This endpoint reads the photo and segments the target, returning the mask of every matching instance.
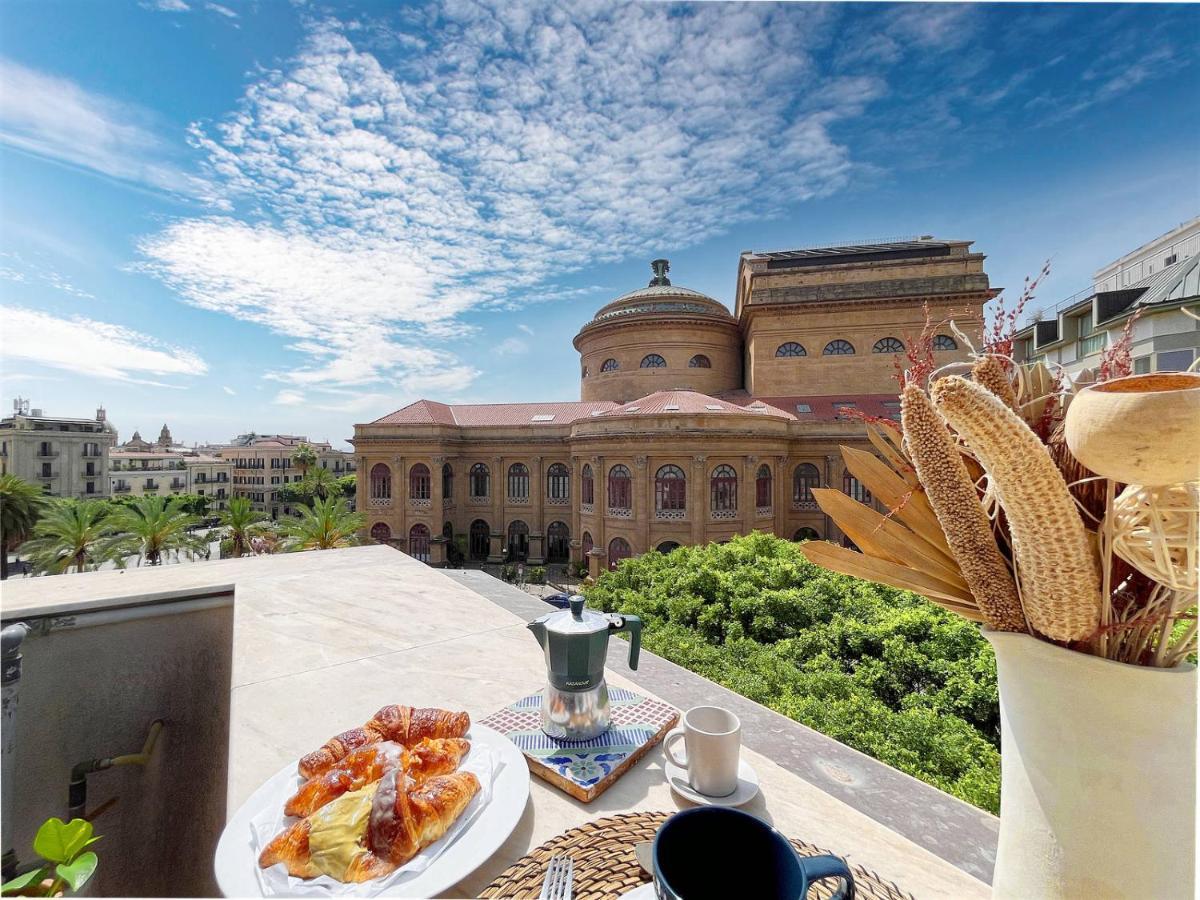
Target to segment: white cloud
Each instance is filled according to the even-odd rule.
[[[188,4],[182,0],[144,0],[139,4],[144,8],[161,12],[187,12],[190,8]]]
[[[475,372],[433,347],[462,329],[461,314],[480,307],[509,307],[567,295],[554,283],[558,275],[653,247],[656,253],[692,244],[745,220],[775,215],[797,200],[831,193],[847,181],[853,165],[829,130],[843,117],[856,114],[878,89],[866,79],[823,79],[808,56],[809,30],[828,15],[822,8],[694,7],[643,5],[560,8],[502,4],[493,9],[467,2],[424,14],[434,41],[389,69],[366,46],[410,37],[327,22],[314,25],[295,58],[251,83],[235,113],[215,125],[195,127],[194,142],[207,153],[209,173],[228,206],[262,211],[252,222],[224,216],[179,220],[140,244],[146,267],[193,304],[265,326],[288,337],[308,361],[278,377],[309,385],[395,383],[435,390],[464,388]]]
[[[222,386],[222,390],[228,395],[232,396],[236,396],[237,392],[229,386]]]
[[[281,390],[277,394],[273,402],[278,405],[291,406],[298,406],[305,403],[305,399],[304,394],[299,391],[293,390]]]
[[[239,17],[238,13],[227,7],[213,2],[209,2],[205,4],[205,8],[210,11],[215,12],[227,18],[235,19]]]
[[[58,272],[43,266],[28,261],[15,253],[0,252],[0,259],[12,260],[13,266],[0,265],[0,278],[20,284],[30,284],[28,276],[31,275],[47,285],[70,295],[85,299],[95,299],[95,295],[76,286],[70,279]]]
[[[534,336],[535,332],[531,327],[523,323],[519,323],[517,326],[518,329],[531,336]]]
[[[175,193],[198,195],[205,193],[202,180],[185,174],[168,160],[170,150],[150,128],[144,111],[88,91],[69,80],[39,72],[11,61],[0,59],[0,81],[5,87],[0,93],[0,143],[24,152],[119,179]]]
[[[521,355],[528,352],[529,347],[527,342],[519,338],[511,337],[503,341],[494,348],[495,353],[502,356],[509,355]]]
[[[121,326],[80,317],[65,319],[35,310],[14,306],[2,307],[7,337],[0,346],[0,356],[8,369],[24,361],[69,371],[90,377],[176,387],[145,379],[146,375],[165,376],[200,375],[208,371],[204,360],[191,351],[166,344],[148,335]]]

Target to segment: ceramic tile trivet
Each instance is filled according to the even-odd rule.
[[[609,687],[612,726],[605,734],[587,741],[571,742],[550,738],[541,729],[541,691],[532,694],[482,720],[484,724],[506,735],[523,753],[533,774],[551,783],[583,802],[589,802],[602,793],[630,768],[678,722],[679,712],[671,706],[625,689]]]

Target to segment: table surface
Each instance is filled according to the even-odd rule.
[[[376,546],[92,575],[87,587],[93,598],[201,585],[236,583],[234,669],[229,814],[282,766],[317,747],[338,731],[360,724],[389,702],[467,710],[476,721],[540,687],[546,678],[542,653],[522,619],[455,581],[391,548]],[[743,755],[759,774],[762,792],[744,808],[770,821],[786,833],[829,850],[878,873],[920,898],[989,898],[989,886],[748,748]],[[672,792],[664,781],[662,748],[654,749],[602,795],[587,805],[537,779],[532,780],[529,800],[515,831],[487,864],[443,896],[474,896],[509,865],[552,836],[596,818],[636,810],[670,811],[691,806]],[[611,667],[609,683],[655,696]],[[70,576],[38,580],[55,590],[68,588]]]

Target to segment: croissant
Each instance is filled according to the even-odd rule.
[[[400,705],[390,705],[382,708],[364,725],[337,735],[319,749],[303,757],[298,764],[299,775],[309,779],[324,772],[356,749],[383,741],[392,741],[409,746],[425,738],[458,738],[463,736],[470,727],[470,718],[466,712],[453,712],[436,708],[416,708]]]
[[[382,877],[410,860],[423,848],[443,837],[481,787],[474,773],[464,772],[435,776],[416,788],[400,768],[388,772],[378,783],[340,797],[274,838],[260,854],[259,863],[263,869],[282,862],[292,876],[306,878],[327,874],[342,882],[360,882]]]
[[[401,766],[416,787],[432,776],[454,772],[470,748],[470,742],[460,738],[435,739],[428,737],[408,749],[395,742],[381,742],[354,751],[323,773],[307,781],[284,805],[285,815],[305,817],[336,798],[380,779],[387,770]]]

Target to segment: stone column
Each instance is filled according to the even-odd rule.
[[[706,455],[694,455],[692,462],[691,471],[688,475],[688,514],[692,523],[692,543],[698,545],[704,544],[709,513],[707,499],[708,477]]]
[[[404,456],[393,455],[391,465],[393,474],[392,481],[392,515],[399,531],[393,533],[393,539],[406,553],[410,549],[408,543],[409,515],[407,507],[408,490],[406,461]]]
[[[786,456],[775,456],[775,468],[773,475],[773,497],[772,510],[773,514],[772,527],[775,535],[791,539],[791,534],[781,534],[781,529],[786,530],[791,498],[791,474],[788,469]]]
[[[504,561],[507,549],[506,544],[507,534],[504,516],[504,501],[507,479],[503,456],[493,456],[491,464],[490,488],[491,494],[491,546],[488,558],[488,563],[500,563]]]
[[[842,485],[834,485],[833,468],[833,464],[834,456],[826,454],[824,458],[825,465],[824,466],[824,487],[840,490]],[[828,540],[836,540],[840,541],[841,535],[840,530],[835,527],[830,516],[826,514],[823,516],[824,524],[824,537]]]
[[[588,553],[588,575],[594,580],[598,578],[607,568],[607,548],[595,547]]]
[[[656,466],[652,463],[648,464],[647,456],[636,456],[632,472],[633,482],[632,489],[633,517],[631,524],[632,552],[636,555],[650,551],[650,528],[655,519],[652,483]]]
[[[608,541],[607,534],[608,484],[607,464],[604,456],[592,457],[594,485],[594,502],[596,529],[593,538],[594,547],[606,550]]]
[[[747,455],[744,459],[738,485],[738,513],[742,524],[740,530],[740,534],[748,534],[756,527],[757,521],[756,486],[756,477],[759,461],[757,456]]]
[[[531,565],[545,565],[545,528],[547,524],[545,513],[545,487],[544,458],[539,455],[531,458],[530,509],[532,521],[527,523],[530,529],[527,561]]]
[[[430,566],[437,568],[445,568],[447,561],[447,546],[449,542],[444,536],[438,534],[430,538]]]

